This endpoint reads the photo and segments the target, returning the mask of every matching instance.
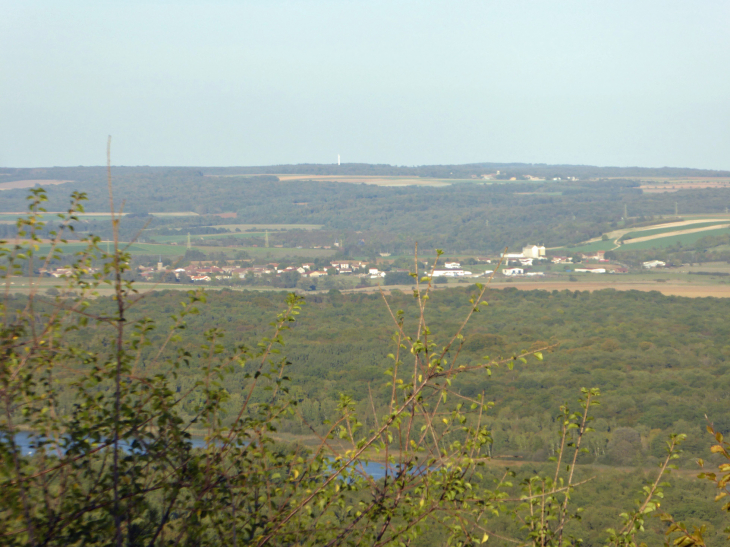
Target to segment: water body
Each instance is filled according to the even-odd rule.
[[[23,454],[30,455],[34,454],[33,443],[33,436],[30,432],[22,431],[15,434],[15,441]],[[385,465],[377,462],[366,462],[361,467],[365,473],[376,480],[385,477]],[[190,440],[191,448],[203,448],[206,444],[204,438],[193,436]],[[122,443],[122,447],[128,444]]]
[[[33,437],[32,433],[25,431],[21,431],[15,435],[15,441],[23,454],[32,455],[34,452],[33,445]],[[191,437],[190,442],[193,448],[200,448],[205,446],[205,440],[201,437]],[[125,448],[129,446],[127,442],[121,441],[120,445]]]

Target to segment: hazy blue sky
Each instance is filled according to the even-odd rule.
[[[106,135],[112,134],[115,165],[255,165],[308,162],[333,163],[340,152],[343,162],[389,163],[402,165],[494,161],[657,166],[681,166],[730,169],[730,1],[547,1],[268,0],[84,1],[0,0],[0,166],[100,165],[105,161]]]

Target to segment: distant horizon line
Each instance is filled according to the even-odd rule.
[[[722,169],[698,167],[676,166],[608,165],[602,165],[575,163],[489,162],[415,164],[411,165],[399,164],[358,162],[340,163],[304,163],[283,163],[248,165],[208,165],[136,164],[112,164],[112,167],[123,168],[166,168],[187,169],[204,168],[208,169],[259,168],[287,167],[304,166],[309,167],[318,166],[332,168],[332,167],[365,166],[388,167],[404,169],[443,167],[497,167],[501,166],[510,167],[539,167],[543,168],[558,167],[611,169],[635,169],[658,170],[666,169],[725,172],[730,176],[730,169]],[[64,165],[24,167],[10,166],[0,166],[0,170],[9,169],[20,169],[24,170],[39,169],[51,169],[106,168],[105,164],[97,165]]]

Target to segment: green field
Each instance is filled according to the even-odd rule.
[[[244,251],[254,258],[264,257],[273,259],[275,258],[294,257],[313,258],[322,257],[320,258],[330,257],[337,253],[337,250],[330,249],[284,248],[268,247],[270,248],[260,247],[215,247],[210,249],[229,250],[233,251],[240,250]]]
[[[645,237],[653,235],[685,230],[702,228],[712,226],[721,225],[726,222],[713,221],[679,226],[675,226],[645,230],[638,230],[625,235],[634,238]]]
[[[243,251],[256,258],[268,258],[301,257],[305,258],[328,257],[333,256],[338,250],[324,249],[308,249],[265,247],[238,247],[193,245],[191,249],[200,251],[207,254],[212,253],[223,253],[232,255],[239,251]],[[184,245],[154,244],[148,243],[134,243],[125,249],[133,255],[183,256],[188,248]],[[66,256],[85,250],[87,245],[81,243],[70,242],[62,247]],[[40,255],[44,255],[50,250],[50,244],[40,244],[39,249]],[[101,242],[99,246],[104,252],[107,248],[107,242]],[[122,243],[123,248],[128,243]]]
[[[623,247],[627,250],[635,250],[668,247],[679,241],[683,244],[691,243],[707,235],[716,235],[723,233],[724,227],[716,230],[708,230],[691,234],[684,234],[677,236],[669,235],[665,238],[658,238],[653,240],[632,244],[630,240],[633,239],[674,232],[716,226],[729,222],[729,221],[711,221],[679,226],[671,226],[659,228],[637,229],[626,234],[630,239],[625,240]],[[599,241],[552,249],[555,252],[584,252],[584,253],[613,250],[615,237],[605,241]]]
[[[237,228],[243,231],[251,229],[262,230],[277,230],[281,231],[294,230],[317,230],[322,228],[322,225],[312,224],[215,224],[208,227],[218,228],[222,228],[234,231]]]
[[[0,213],[0,223],[5,224],[14,224],[19,217],[28,215],[23,215]],[[87,215],[79,216],[80,220],[110,220],[110,215]],[[40,219],[46,222],[53,221],[60,221],[60,219],[56,213],[40,214]]]
[[[573,246],[551,249],[552,253],[568,252],[566,253],[575,252],[582,252],[586,253],[600,251],[607,251],[613,249],[615,246],[613,240],[608,240],[604,241],[598,241],[590,243]]]
[[[190,235],[191,242],[199,241],[201,239],[216,239],[232,237],[237,238],[264,237],[264,232],[228,232],[230,233]],[[162,236],[150,235],[149,238],[154,240],[159,243],[183,243],[187,242],[187,234],[182,235],[176,235]]]
[[[626,242],[616,251],[643,250],[648,249],[669,247],[679,243],[683,245],[689,245],[705,237],[730,234],[730,228],[722,228],[720,229],[703,231],[694,233],[671,236],[635,243]]]
[[[693,220],[710,219],[708,218],[715,219],[719,219],[717,218],[724,219],[730,221],[730,214],[726,213],[705,213],[703,214],[693,214],[681,215],[682,219],[687,220]]]
[[[134,255],[149,255],[182,256],[185,252],[185,247],[179,246],[139,243],[132,243],[126,250]],[[87,248],[86,244],[70,242],[62,246],[63,254],[67,256],[84,250]],[[39,245],[39,253],[44,254],[50,250],[50,244]],[[211,247],[193,247],[206,253],[210,251]],[[99,246],[105,252],[107,248],[106,241],[99,244]],[[127,243],[121,243],[123,249],[126,247]],[[109,247],[111,251],[113,247],[110,243]]]

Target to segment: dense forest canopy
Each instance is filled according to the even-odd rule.
[[[693,466],[695,457],[706,457],[704,415],[711,416],[721,432],[730,433],[727,409],[730,399],[730,327],[725,320],[730,311],[727,299],[666,297],[657,292],[619,291],[521,291],[510,289],[487,292],[488,306],[475,316],[465,336],[460,359],[474,363],[486,355],[495,358],[553,342],[560,346],[541,363],[457,380],[456,389],[470,398],[482,393],[497,406],[487,420],[493,431],[492,455],[543,461],[554,454],[556,437],[555,409],[585,385],[599,387],[605,396],[585,463],[644,466],[662,457],[666,435],[675,430],[688,434],[683,465]],[[345,394],[367,411],[371,392],[377,408],[384,406],[388,393],[383,377],[392,343],[387,309],[379,295],[341,294],[334,290],[327,295],[312,295],[289,336],[287,355],[291,362],[292,390],[308,423],[323,432],[327,420],[334,419],[340,395]],[[202,343],[204,331],[214,325],[228,332],[223,342],[230,349],[241,343],[251,344],[269,328],[266,319],[281,302],[283,293],[223,291],[211,293],[200,314],[188,319],[188,329],[183,346],[192,353],[189,369],[180,370],[175,389],[185,392],[199,380],[204,356],[193,348]],[[426,320],[441,332],[452,332],[461,320],[454,312],[464,308],[473,289],[467,287],[435,292]],[[181,296],[177,291],[151,293],[134,308],[133,317],[157,317],[165,327]],[[246,381],[243,372],[231,374],[226,386],[231,394],[230,412],[240,403]],[[392,309],[402,309],[414,321],[414,297],[396,291],[388,299]],[[308,434],[308,427],[295,419],[284,423],[283,430],[295,434]],[[79,343],[103,346],[105,334],[100,330],[96,337],[87,332]],[[114,305],[111,300],[101,299],[91,307],[94,314]],[[194,399],[183,407],[193,415]]]

